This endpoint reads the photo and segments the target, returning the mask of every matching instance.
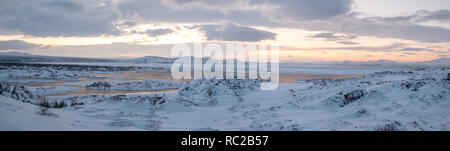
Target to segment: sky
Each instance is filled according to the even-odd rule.
[[[173,44],[191,44],[197,42],[227,44],[232,43],[276,45],[280,47],[280,59],[286,61],[341,61],[345,60],[362,61],[385,59],[406,62],[431,60],[450,57],[450,1],[446,0],[323,0],[319,1],[303,0],[232,0],[228,1],[214,0],[60,0],[24,0],[18,1],[0,0],[0,52],[22,52],[39,55],[103,58],[131,58],[151,55],[169,57]]]

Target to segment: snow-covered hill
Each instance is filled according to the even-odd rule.
[[[123,62],[130,63],[152,63],[150,64],[156,63],[160,63],[162,64],[167,63],[165,64],[169,63],[173,63],[177,58],[169,58],[154,56],[144,56],[146,57],[142,57],[134,59],[127,60],[123,60]]]
[[[91,89],[108,90],[129,91],[144,90],[148,91],[155,90],[176,89],[180,87],[184,83],[182,82],[177,82],[166,80],[145,80],[141,81],[117,81],[105,82],[107,81],[101,82],[97,82],[87,85],[86,88]]]
[[[280,85],[278,89],[271,91],[262,91],[258,90],[259,80],[241,80],[199,79],[188,82],[176,92],[155,93],[149,94],[60,96],[46,97],[49,102],[65,102],[72,105],[62,108],[50,108],[51,114],[41,114],[38,106],[11,99],[14,95],[0,96],[0,129],[5,130],[39,130],[44,129],[57,130],[62,129],[81,130],[227,130],[376,130],[450,130],[450,68],[435,68],[432,69],[376,72],[361,78],[356,78],[341,80],[310,80]]]
[[[450,58],[441,58],[437,59],[428,61],[413,63],[414,64],[420,65],[433,66],[448,66],[446,67],[450,66]]]
[[[5,53],[0,53],[0,62],[5,63],[16,63],[21,62],[19,63],[26,62],[113,62],[116,60],[110,59],[103,59],[89,58],[69,57],[48,56],[34,55],[26,53],[14,52],[3,52]]]
[[[204,130],[314,130],[450,130],[450,92],[449,69],[431,69],[429,70],[419,70],[392,72],[381,72],[370,74],[363,78],[340,80],[319,80],[301,81],[289,84],[281,84],[277,90],[271,91],[247,91],[248,93],[240,95],[220,93],[229,89],[221,87],[210,87],[212,91],[222,95],[214,97],[215,105],[205,107],[196,105],[188,107],[187,111],[171,111],[170,108],[157,114],[166,118],[161,125],[163,130],[179,129]],[[200,91],[206,95],[210,91]],[[199,92],[196,88],[191,92]]]

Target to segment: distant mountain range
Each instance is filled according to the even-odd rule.
[[[379,59],[381,60],[369,61],[347,61],[337,62],[333,64],[340,65],[395,65],[399,64],[398,62],[384,59]]]
[[[9,63],[10,62],[15,63],[34,62],[115,62],[115,60],[111,59],[102,59],[88,58],[68,57],[45,56],[28,54],[29,53],[11,52],[3,52],[5,53],[0,53],[0,62],[5,63],[5,62]]]
[[[350,61],[336,62],[332,64],[339,65],[352,65],[371,66],[437,66],[441,67],[442,66],[446,67],[450,67],[450,58],[438,58],[440,59],[429,60],[431,61],[412,62],[398,62],[390,60],[380,59],[382,60],[370,61]]]
[[[169,64],[173,62],[179,58],[170,58],[154,56],[148,56],[132,59],[112,59],[90,58],[66,57],[46,56],[34,55],[26,53],[14,52],[4,52],[0,54],[0,62],[4,63],[7,62],[12,62],[16,63],[18,62],[22,63],[27,62],[101,62],[105,63],[109,62],[114,63],[127,63],[146,64],[144,63],[153,64]],[[418,62],[411,62],[405,63],[388,60],[383,59],[374,61],[343,61],[321,62],[308,63],[292,62],[286,64],[310,64],[308,65],[318,64],[327,65],[325,64],[334,65],[361,66],[437,66],[450,67],[450,58],[440,58],[434,60]],[[204,62],[209,58],[203,58],[202,62]]]
[[[169,58],[154,56],[144,56],[146,57],[135,58],[137,59],[132,59],[122,60],[122,62],[131,63],[170,63],[174,62],[177,58]]]

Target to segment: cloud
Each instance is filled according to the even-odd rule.
[[[216,0],[163,0],[159,1],[155,0],[151,1],[145,0],[130,0],[119,3],[118,7],[124,15],[129,16],[137,15],[147,20],[158,21],[184,23],[201,22],[208,22],[224,20],[246,25],[284,26],[286,20],[301,21],[319,19],[324,19],[348,13],[351,9],[351,0],[323,0],[319,1],[301,0],[232,0],[228,1]]]
[[[24,34],[43,37],[54,36],[85,36],[112,35],[116,35],[120,33],[120,30],[116,28],[115,23],[119,18],[119,11],[115,10],[114,6],[108,4],[103,1],[95,2],[85,2],[90,4],[86,5],[81,1],[59,0],[34,0],[30,1],[4,1],[0,2],[0,28],[6,30],[16,31]]]
[[[415,52],[426,51],[430,52],[439,53],[449,53],[446,51],[438,50],[426,48],[422,48],[410,47],[408,45],[400,43],[395,43],[393,44],[384,46],[366,47],[368,46],[349,47],[335,47],[319,48],[316,49],[320,50],[357,50],[361,51],[378,52],[410,52],[408,53]]]
[[[306,0],[232,0],[228,1],[214,0],[104,0],[97,1],[80,0],[25,0],[21,1],[0,1],[0,34],[22,34],[43,37],[54,36],[76,37],[85,36],[118,35],[122,34],[122,29],[142,23],[157,23],[161,22],[168,23],[211,24],[225,22],[232,22],[244,26],[283,27],[315,31],[324,31],[330,33],[339,33],[358,36],[372,36],[382,38],[396,38],[430,43],[443,42],[450,42],[450,28],[420,25],[421,22],[436,21],[448,22],[450,17],[450,11],[446,9],[434,11],[420,10],[409,16],[358,18],[352,10],[352,0],[322,0],[318,1]],[[258,39],[251,40],[256,42]]]
[[[420,25],[416,24],[408,23],[399,23],[393,22],[389,23],[376,21],[371,18],[358,18],[353,15],[346,15],[348,16],[343,16],[332,18],[325,20],[319,20],[304,22],[300,22],[297,24],[297,28],[302,28],[307,30],[335,32],[355,35],[362,36],[372,36],[382,38],[395,38],[402,39],[411,40],[430,43],[450,42],[450,29],[445,28],[441,27]]]
[[[338,35],[334,33],[320,33],[316,34],[308,37],[311,38],[316,38],[323,39],[329,41],[331,41],[344,40],[354,39],[358,36],[350,35],[342,34],[344,35]]]
[[[355,46],[335,47],[328,47],[308,48],[301,48],[285,46],[280,47],[281,50],[305,50],[312,51],[333,50],[348,50],[359,51],[378,52],[401,52],[408,53],[426,51],[435,53],[440,54],[440,53],[444,53],[445,54],[450,52],[446,50],[440,50],[427,48],[411,47],[406,44],[400,43],[393,43],[393,44],[381,46]]]
[[[21,40],[10,40],[6,41],[0,41],[0,50],[29,50],[37,47],[40,46],[32,43],[30,43],[26,42]]]
[[[391,22],[401,23],[399,22],[408,23],[418,23],[430,21],[434,21],[449,22],[450,20],[450,10],[446,9],[442,9],[442,10],[431,11],[425,10],[419,10],[414,13],[415,14],[403,16],[387,17],[372,17],[369,19],[385,22]]]
[[[222,21],[227,21],[249,26],[279,27],[298,28],[306,30],[334,32],[360,36],[372,36],[382,38],[394,38],[433,43],[440,42],[450,42],[450,29],[432,26],[420,25],[415,22],[405,22],[391,21],[397,19],[365,18],[358,18],[355,14],[351,12],[352,4],[352,0],[323,0],[319,1],[301,0],[232,0],[227,2],[211,0],[171,0],[159,1],[132,0],[125,1],[118,6],[123,13],[129,16],[136,15],[150,21],[174,22],[179,23],[216,23]],[[448,10],[442,10],[438,11],[422,11],[422,19],[415,19],[419,21],[440,19],[445,20]],[[412,18],[414,17],[400,16],[397,18]]]
[[[352,45],[356,45],[360,44],[360,43],[348,41],[342,41],[337,43],[340,43],[338,44]]]
[[[82,11],[84,10],[84,6],[78,3],[72,2],[73,1],[59,0],[55,0],[45,4],[51,8],[58,9],[63,9],[69,12],[77,12]]]
[[[450,55],[437,55],[440,57],[445,58],[449,58]]]
[[[416,55],[416,53],[406,52],[405,52],[402,54],[409,55]]]
[[[223,20],[228,21],[236,22],[240,24],[250,25],[279,26],[282,24],[270,21],[261,11],[263,6],[250,5],[244,2],[246,0],[235,0],[229,1],[209,0],[210,1],[201,0],[131,0],[126,1],[121,1],[117,6],[119,10],[121,10],[122,15],[129,17],[138,16],[144,20],[150,22],[159,22],[182,23],[216,23]]]
[[[233,41],[243,41],[256,42],[264,40],[273,40],[276,38],[276,34],[271,32],[256,29],[251,27],[245,26],[240,25],[232,23],[223,23],[225,24],[203,25],[196,26],[200,31],[204,33],[207,38],[207,40],[212,40]]]
[[[254,4],[258,4],[265,3],[273,6],[277,6],[279,8],[272,10],[274,11],[269,11],[269,15],[275,18],[282,18],[289,19],[297,21],[314,20],[319,19],[324,19],[337,16],[348,13],[351,9],[352,1],[350,0],[322,0],[318,1],[304,0],[267,0],[262,2],[258,0],[251,0]]]
[[[337,41],[337,43],[347,45],[356,45],[360,44],[360,43],[348,41],[349,40],[356,39],[357,37],[358,36],[347,34],[338,34],[326,32],[322,33],[318,33],[310,36],[308,36],[308,38],[319,39],[320,39],[328,41]]]
[[[145,33],[149,35],[149,36],[153,36],[155,37],[163,35],[169,34],[175,31],[171,30],[173,29],[165,28],[162,28],[158,29],[151,29],[146,31]]]

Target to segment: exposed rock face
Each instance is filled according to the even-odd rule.
[[[325,103],[330,104],[339,105],[340,107],[344,107],[344,106],[361,99],[362,98],[368,95],[368,92],[364,90],[355,90],[346,93],[342,92],[339,93],[335,96],[329,98],[325,100],[324,99]]]
[[[359,99],[365,96],[365,91],[361,90],[357,90],[344,94],[344,99],[345,99],[343,103],[345,105],[346,105]]]
[[[157,95],[147,96],[130,96],[124,95],[104,96],[99,96],[95,95],[87,96],[77,96],[61,99],[56,100],[56,101],[61,102],[71,102],[75,104],[73,105],[82,105],[90,103],[102,103],[102,102],[106,103],[117,104],[115,103],[125,102],[143,104],[152,104],[150,105],[159,107],[159,105],[163,104],[170,100],[166,95],[161,95],[155,94]],[[88,102],[83,102],[87,100],[92,100]]]
[[[213,105],[217,103],[215,97],[218,96],[228,95],[235,96],[239,98],[247,92],[259,90],[261,80],[245,79],[195,79],[186,83],[186,84],[179,88],[178,93],[181,100],[197,105],[203,106],[204,105]]]
[[[96,82],[86,86],[86,88],[90,89],[111,90],[123,91],[136,90],[134,91],[141,90],[155,90],[172,89],[182,87],[180,86],[184,83],[182,82],[178,82],[166,80],[145,80],[141,81],[120,81],[100,82]]]
[[[417,91],[418,89],[426,84],[425,80],[414,80],[410,81],[406,81],[402,83],[401,82],[401,87],[403,88],[410,89],[414,91]]]
[[[35,96],[27,89],[23,86],[11,85],[10,84],[5,82],[1,82],[0,85],[0,95],[2,95],[8,97],[24,102],[29,102],[36,103],[38,99],[39,100],[37,96]]]
[[[86,88],[90,88],[105,89],[109,89],[111,86],[112,85],[107,82],[96,82],[94,83],[93,83],[89,85],[86,86]]]

